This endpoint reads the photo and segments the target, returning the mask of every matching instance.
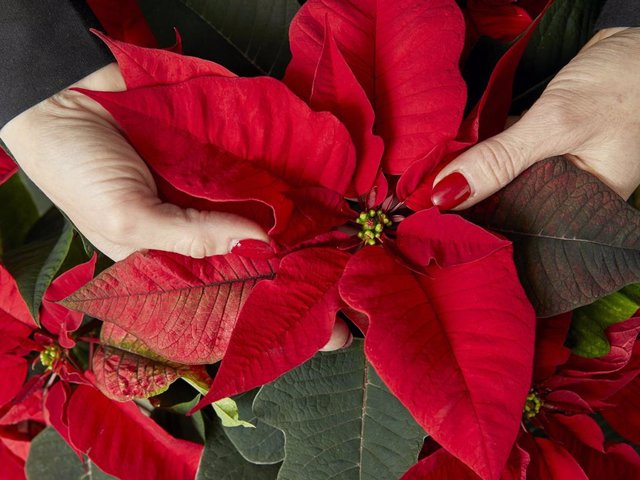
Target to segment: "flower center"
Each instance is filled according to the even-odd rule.
[[[531,419],[535,417],[539,412],[544,403],[536,391],[532,389],[526,398],[526,400],[523,413],[526,419]]]
[[[55,345],[48,345],[40,354],[40,360],[43,366],[48,369],[52,369],[54,365],[61,357],[61,351],[59,347]]]
[[[372,209],[361,213],[355,221],[362,226],[357,235],[365,244],[371,245],[375,245],[376,241],[380,239],[385,227],[391,226],[392,222],[382,210],[376,210]]]

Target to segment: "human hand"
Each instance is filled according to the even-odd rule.
[[[522,118],[507,130],[472,147],[447,165],[435,178],[432,201],[443,209],[465,209],[486,198],[506,185],[531,165],[546,158],[564,154],[579,167],[593,174],[624,198],[628,198],[640,182],[640,70],[640,28],[601,29],[570,63],[563,68],[547,87],[540,98]],[[464,176],[454,175],[446,179],[444,178],[457,171]]]
[[[11,151],[19,165],[33,181],[73,222],[95,247],[114,260],[120,260],[140,249],[153,249],[174,252],[198,258],[228,252],[233,240],[250,239],[267,240],[267,236],[258,225],[247,219],[232,214],[184,209],[158,200],[156,184],[147,166],[122,135],[110,114],[96,102],[82,94],[67,89],[42,102],[11,120],[0,132],[0,137]],[[73,86],[102,91],[123,91],[126,87],[118,66],[110,64],[78,82]]]

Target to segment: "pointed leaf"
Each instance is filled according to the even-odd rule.
[[[417,459],[425,434],[395,397],[391,393],[364,358],[362,341],[356,339],[349,349],[319,354],[300,367],[284,375],[274,382],[263,387],[253,405],[258,418],[284,430],[286,438],[285,450],[286,457],[278,478],[282,480],[304,478],[310,480],[332,478],[386,480],[399,477]]]
[[[276,480],[280,464],[272,465],[256,465],[249,462],[244,459],[225,435],[223,428],[219,423],[215,418],[208,434],[200,465],[199,464],[196,480]]]
[[[96,378],[96,386],[109,398],[119,401],[125,401],[151,397],[166,391],[173,382],[182,376],[193,377],[203,381],[209,377],[203,367],[195,366],[190,367],[169,362],[159,359],[136,339],[115,325],[107,323],[102,328],[102,345],[97,349],[92,358],[92,369]]]
[[[101,471],[98,467],[89,460],[84,464],[56,431],[51,426],[41,432],[33,439],[26,465],[26,472],[29,479],[52,478],[70,480],[116,480]]]
[[[557,443],[543,438],[535,438],[531,437],[525,445],[525,448],[531,459],[527,473],[528,477],[537,480],[565,480],[570,478],[577,480],[590,480],[587,476],[578,463],[564,447]]]
[[[146,47],[156,47],[156,40],[147,23],[138,5],[137,0],[86,0],[88,4],[98,19],[101,25],[107,32],[111,36],[121,41]]]
[[[463,463],[444,449],[439,449],[436,452],[421,460],[402,476],[401,480],[447,480],[451,479],[460,480],[477,480],[479,477]]]
[[[228,2],[223,0],[138,0],[142,9],[161,43],[172,43],[173,30],[175,26],[184,36],[184,49],[187,54],[216,61],[227,66],[240,75],[264,75],[281,76],[290,58],[287,34],[288,26],[300,5],[294,0],[261,0]]]
[[[257,418],[253,411],[253,403],[259,390],[256,389],[239,396],[235,398],[239,411],[240,417],[245,419],[257,428],[253,429],[225,428],[225,433],[231,442],[242,456],[248,461],[255,464],[274,464],[282,462],[285,454],[284,449],[284,435],[282,431],[273,427],[261,420]]]
[[[218,361],[225,351],[239,312],[250,292],[260,280],[274,278],[277,261],[247,259],[234,254],[195,259],[169,253],[151,251],[146,253],[136,253],[103,272],[91,282],[63,301],[64,305],[114,324],[145,343],[147,348],[164,359],[182,364],[204,364]]]
[[[52,209],[33,226],[24,245],[5,253],[3,260],[7,269],[13,276],[34,320],[39,322],[39,312],[43,297],[53,278],[62,265],[69,251],[73,235],[73,227],[61,215],[57,210]]]
[[[550,316],[590,303],[631,283],[640,281],[640,213],[597,179],[576,167],[566,159],[556,157],[534,165],[503,190],[485,201],[469,213],[473,221],[508,237],[514,242],[515,260],[522,283],[539,316]]]
[[[504,468],[519,428],[524,400],[530,387],[535,317],[518,282],[509,247],[505,247],[477,261],[448,268],[431,267],[421,274],[407,268],[381,247],[366,247],[350,259],[340,284],[340,294],[350,306],[367,314],[370,320],[365,345],[366,356],[390,389],[410,411],[418,422],[435,440],[485,479],[497,479]]]
[[[242,311],[221,365],[210,391],[199,406],[204,406],[218,399],[242,393],[271,381],[309,359],[329,341],[337,313],[341,306],[338,290],[338,283],[349,255],[329,248],[312,248],[295,252],[282,259],[276,279],[259,284],[252,293]]]
[[[193,480],[197,466],[202,450],[201,446],[172,437],[139,410],[133,402],[121,403],[113,402],[92,387],[81,385],[72,394],[67,410],[71,440],[81,450],[106,473],[121,478],[151,478],[159,480]]]
[[[459,57],[464,39],[464,21],[457,5],[451,0],[403,0],[391,2],[380,2],[373,0],[310,0],[305,3],[291,25],[290,38],[293,57],[284,80],[303,98],[309,98],[316,68],[324,42],[325,21],[332,26],[337,45],[373,105],[376,118],[374,132],[385,140],[384,168],[387,173],[400,174],[412,163],[426,155],[433,147],[454,138],[461,120],[465,101],[465,86],[458,68]]]

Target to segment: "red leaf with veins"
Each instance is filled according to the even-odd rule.
[[[274,278],[278,260],[262,260],[248,259],[232,254],[195,259],[171,253],[151,251],[144,253],[135,253],[103,272],[89,283],[63,301],[64,305],[114,324],[139,339],[143,339],[148,348],[164,359],[185,364],[206,364],[218,361],[225,351],[239,312],[252,289],[260,280]]]
[[[236,77],[233,73],[219,64],[194,57],[185,56],[165,50],[144,48],[115,40],[99,32],[93,32],[106,43],[117,61],[126,84],[129,89],[166,84],[178,83],[194,78],[208,76],[215,76]]]
[[[587,476],[578,463],[565,448],[555,442],[542,438],[526,437],[526,441],[522,441],[524,447],[531,459],[527,472],[527,478],[533,480],[590,480]]]
[[[374,184],[378,187],[377,198],[380,202],[387,196],[387,186],[386,179],[380,173],[381,160],[384,148],[383,140],[372,133],[375,118],[372,106],[364,90],[357,80],[336,44],[330,25],[325,23],[324,44],[315,72],[309,104],[315,111],[329,111],[338,117],[345,125],[349,131],[356,147],[357,161],[356,171],[353,181],[353,188],[356,196],[364,195],[370,191]]]
[[[292,253],[283,259],[275,280],[262,283],[256,287],[243,309],[235,329],[228,349],[210,391],[197,407],[202,407],[218,399],[243,392],[271,381],[309,359],[329,341],[337,312],[341,305],[337,285],[350,254],[327,248],[311,248]]]
[[[614,407],[605,409],[600,412],[607,423],[618,433],[628,440],[640,446],[640,377],[637,377],[608,400]]]
[[[8,448],[0,438],[0,465],[2,465],[2,470],[0,473],[0,480],[21,480],[26,478],[25,473],[24,461],[23,461]]]
[[[27,376],[28,366],[26,360],[18,356],[12,355],[0,354],[0,409],[13,399],[17,393],[21,390],[23,383]],[[5,340],[3,336],[2,340]]]
[[[9,331],[17,333],[20,331],[24,332],[27,328],[32,331],[36,326],[26,304],[20,293],[15,280],[2,264],[0,264],[0,329],[9,329]],[[17,325],[10,325],[14,321],[25,326],[24,328]]]
[[[511,257],[511,247],[505,247],[479,260],[450,268],[429,267],[424,275],[409,270],[381,247],[367,247],[358,252],[348,263],[340,285],[340,294],[350,306],[367,314],[370,320],[365,343],[365,351],[369,360],[392,391],[433,438],[485,479],[497,479],[505,466],[520,424],[524,399],[530,387],[535,315],[518,281]]]
[[[477,480],[479,478],[474,472],[444,449],[440,449],[427,457],[421,460],[402,476],[401,480]]]
[[[72,393],[67,409],[69,433],[73,444],[88,455],[90,459],[106,473],[121,478],[147,478],[157,480],[194,480],[203,446],[172,437],[151,419],[143,414],[133,402],[121,403],[112,401],[92,387],[81,385]]]
[[[434,262],[441,267],[450,267],[474,261],[488,256],[501,249],[509,246],[510,242],[499,237],[469,222],[458,215],[448,214],[441,214],[436,207],[418,212],[410,216],[401,222],[397,230],[397,245],[400,251],[409,261],[421,266],[427,266]]]
[[[175,187],[193,196],[223,202],[254,200],[268,205],[275,211],[276,227],[272,234],[282,230],[289,220],[293,206],[286,196],[290,190],[306,186],[323,187],[343,194],[350,183],[355,165],[355,152],[347,129],[332,115],[326,112],[314,112],[278,81],[266,77],[249,79],[209,76],[193,78],[180,83],[115,93],[82,91],[103,105],[116,119],[136,149],[153,169]],[[326,216],[330,217],[336,213],[327,208]]]
[[[83,316],[81,312],[74,312],[57,303],[89,282],[93,277],[98,254],[94,254],[92,259],[69,270],[55,279],[47,289],[43,297],[42,307],[40,317],[41,324],[50,332],[58,336],[59,344],[66,349],[75,347],[75,341],[69,337],[69,333],[75,331],[80,326]]]
[[[462,117],[467,90],[457,67],[464,40],[464,22],[460,11],[453,0],[401,0],[384,2],[373,0],[310,0],[299,10],[290,27],[290,41],[293,57],[285,75],[285,82],[304,99],[310,98],[315,71],[321,57],[325,33],[325,21],[331,24],[337,46],[369,98],[375,113],[374,133],[381,136],[385,143],[383,167],[387,173],[400,174],[412,163],[425,155],[435,146],[455,138]]]

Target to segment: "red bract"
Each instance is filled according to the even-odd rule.
[[[0,185],[1,185],[17,172],[18,168],[16,163],[6,153],[0,147]]]
[[[163,303],[175,275],[193,279],[209,262],[246,256],[246,261],[257,261],[261,252],[280,259],[274,278],[262,278],[237,312],[232,337],[225,328],[207,330],[205,351],[213,336],[226,353],[210,391],[200,406],[263,384],[310,358],[329,338],[338,310],[367,315],[366,355],[387,385],[432,436],[486,480],[499,478],[517,436],[523,402],[531,383],[534,315],[516,276],[510,243],[454,215],[420,207],[415,214],[391,196],[383,201],[387,181],[380,172],[398,174],[420,164],[414,188],[440,163],[459,132],[466,94],[458,67],[465,25],[453,0],[379,2],[368,0],[346,2],[309,0],[294,20],[291,31],[292,60],[285,81],[300,97],[272,78],[238,78],[208,62],[110,41],[130,90],[118,93],[84,92],[109,110],[161,181],[161,195],[184,205],[226,209],[242,205],[267,206],[274,216],[267,221],[273,249],[240,248],[228,256],[176,264],[175,255],[155,252],[134,255],[106,272],[86,288],[81,302],[74,296],[67,303],[94,315],[108,313],[106,321],[126,323],[138,340],[157,350],[166,335],[180,342],[181,333],[208,313],[217,327],[222,314],[198,297],[187,303],[198,316],[165,320],[184,307],[181,295]],[[505,118],[504,102],[488,93],[460,135],[469,143],[468,131],[478,137],[480,112],[499,104],[497,118]],[[491,85],[507,85],[515,67],[510,62],[501,69],[509,79],[494,78]],[[220,288],[220,300],[239,306],[237,293]],[[244,209],[244,213],[264,225],[263,210]],[[150,267],[142,275],[131,272],[143,260]],[[177,351],[173,361],[194,361]],[[111,295],[117,290],[136,292],[135,296]],[[158,285],[143,292],[149,277]],[[521,43],[510,61],[516,60],[523,49]],[[113,312],[127,312],[119,321]],[[408,197],[414,191],[405,184]]]
[[[591,479],[611,478],[632,480],[640,477],[640,457],[630,445],[619,443],[606,443],[601,428],[590,415],[599,412],[615,430],[633,442],[638,442],[637,401],[634,394],[637,387],[637,377],[640,372],[640,345],[636,341],[640,328],[640,317],[609,327],[607,334],[612,347],[610,353],[603,358],[587,359],[571,355],[564,344],[570,321],[570,314],[561,317],[539,320],[534,381],[523,412],[523,425],[514,452],[521,451],[526,455],[512,455],[502,478],[512,478],[510,472],[524,470],[528,479],[538,480]],[[441,473],[455,478],[478,478],[442,449],[423,460],[404,475],[403,480],[440,478]],[[543,431],[546,438],[538,437]]]
[[[527,10],[520,6],[515,4],[515,0],[467,0],[466,5],[466,13],[468,14],[469,22],[468,26],[477,36],[486,36],[504,42],[509,42],[513,40],[527,28],[533,20]]]
[[[0,363],[3,373],[0,383],[0,458],[4,460],[1,478],[9,480],[24,478],[24,464],[28,451],[29,441],[44,423],[52,425],[78,454],[86,454],[104,471],[124,479],[137,479],[151,475],[154,479],[194,479],[202,447],[191,443],[174,439],[140,411],[134,404],[113,402],[105,397],[91,385],[96,382],[91,374],[82,372],[76,365],[70,349],[76,345],[70,335],[80,326],[82,315],[55,303],[92,279],[96,256],[90,261],[75,267],[55,279],[45,293],[38,321],[47,329],[36,327],[11,275],[0,265],[0,331],[3,339]],[[29,358],[35,362],[39,359],[45,369],[43,374],[33,376],[25,383]]]

